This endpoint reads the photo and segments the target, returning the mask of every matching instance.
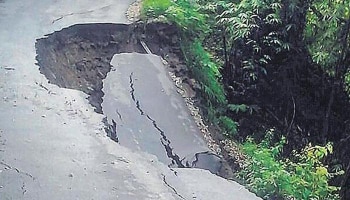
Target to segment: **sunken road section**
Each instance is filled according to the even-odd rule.
[[[95,24],[77,24],[45,36],[44,38],[38,39],[36,43],[37,57],[40,72],[45,75],[49,82],[63,88],[76,89],[88,94],[89,103],[94,107],[96,112],[102,114],[103,81],[112,67],[110,63],[115,54],[136,52],[139,53],[146,53],[141,44],[141,40],[147,43],[152,53],[164,57],[168,57],[167,61],[171,69],[177,76],[181,76],[186,73],[182,60],[180,50],[177,30],[174,26],[162,23],[141,24],[133,24],[129,25],[123,24],[99,23]],[[232,173],[227,163],[215,154],[208,152],[200,152],[194,155],[195,160],[182,162],[178,156],[176,160],[177,167],[189,167],[202,168],[207,165],[206,169],[215,168],[212,172],[226,178],[232,177]],[[106,131],[107,135],[113,140],[118,142],[116,130],[116,123],[109,124],[105,118]],[[147,115],[148,118],[159,132],[166,143],[170,143],[152,118]],[[171,154],[172,149],[165,145],[167,154]],[[132,73],[129,78],[132,84]]]
[[[166,55],[172,57],[178,57],[180,53],[176,26],[158,22],[149,24],[137,23],[128,25],[124,24],[101,23],[85,24],[77,24],[45,36],[44,38],[38,39],[36,43],[37,58],[40,72],[45,75],[49,82],[60,87],[79,90],[89,95],[88,99],[90,103],[95,109],[96,112],[102,114],[102,108],[101,106],[103,94],[102,89],[103,85],[102,81],[111,69],[110,63],[114,54],[135,52],[140,53],[146,53],[139,40],[147,42],[152,53],[163,57]],[[178,58],[173,61],[169,61],[170,67],[180,69],[176,73],[181,75],[183,69],[183,65]]]
[[[134,26],[122,24],[78,24],[61,30],[48,35],[44,38],[38,39],[36,44],[37,54],[36,58],[39,66],[40,72],[46,76],[50,83],[58,85],[60,87],[79,90],[89,95],[88,99],[91,104],[95,107],[95,111],[102,114],[102,108],[101,106],[103,94],[102,89],[103,85],[102,81],[107,75],[111,68],[110,62],[114,54],[134,52],[144,53],[144,51],[133,33]]]

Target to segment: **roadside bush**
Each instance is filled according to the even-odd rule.
[[[182,51],[186,61],[186,63],[190,70],[192,75],[199,83],[201,87],[201,94],[203,97],[204,102],[206,106],[208,119],[212,121],[217,123],[218,121],[217,117],[219,116],[219,113],[224,113],[226,109],[227,102],[224,90],[222,85],[219,80],[220,78],[219,68],[217,64],[213,62],[211,56],[204,48],[201,42],[197,39],[193,41],[189,39],[183,38],[181,45]]]
[[[179,0],[175,1],[169,0],[144,0],[142,7],[142,11],[141,11],[143,18],[157,18],[163,16],[168,22],[176,24],[179,28],[187,34],[192,35],[196,35],[197,36],[204,32],[208,30],[206,23],[206,16],[197,11],[199,10],[194,3],[191,3],[185,0]]]
[[[206,52],[200,41],[196,40],[194,42],[188,41],[183,42],[182,47],[187,63],[188,63],[193,75],[199,82],[206,96],[209,101],[208,103],[212,106],[225,104],[226,102],[225,94],[222,86],[217,79],[221,76],[218,70],[218,66],[213,62],[211,60],[210,53]]]
[[[179,27],[184,31],[190,34],[190,35],[194,35],[198,36],[203,33],[207,32],[209,27],[206,24],[206,16],[198,11],[196,4],[191,4],[189,1],[185,0],[178,0],[174,2],[176,2],[176,6],[170,6],[167,12],[167,18],[171,21],[176,23],[178,27]]]
[[[277,198],[294,199],[303,200],[307,199],[312,200],[324,199],[331,200],[339,199],[338,192],[340,188],[328,185],[329,179],[335,175],[342,173],[342,170],[335,173],[330,173],[325,165],[322,164],[321,160],[330,153],[332,153],[332,145],[328,144],[325,146],[313,146],[309,145],[303,149],[300,153],[294,152],[292,156],[293,161],[280,159],[280,153],[285,142],[284,138],[276,145],[271,146],[267,138],[257,145],[252,139],[248,139],[242,146],[243,150],[250,158],[246,166],[239,174],[239,175],[254,192],[263,198],[268,199],[272,197]],[[274,133],[271,129],[268,135]]]
[[[171,0],[143,0],[142,5],[141,15],[145,18],[146,17],[158,17],[161,15],[165,15],[165,14],[167,10],[173,3]]]

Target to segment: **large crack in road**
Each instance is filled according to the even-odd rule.
[[[130,86],[131,90],[130,92],[132,100],[135,102],[136,106],[136,107],[140,112],[141,115],[146,117],[152,124],[155,129],[159,132],[160,136],[160,140],[162,145],[163,145],[167,155],[172,161],[172,166],[174,166],[181,167],[181,168],[185,167],[182,163],[179,156],[174,151],[173,153],[173,149],[171,146],[171,142],[167,137],[165,134],[165,133],[159,126],[155,120],[148,114],[144,112],[141,108],[140,102],[139,100],[135,98],[135,89],[134,85],[133,72],[132,72],[129,77],[130,77]]]

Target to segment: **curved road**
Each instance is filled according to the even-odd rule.
[[[133,151],[114,142],[105,136],[102,120],[104,116],[95,113],[87,101],[84,93],[78,91],[60,88],[47,82],[45,77],[40,73],[36,64],[35,41],[45,35],[77,23],[107,22],[112,23],[128,23],[124,13],[132,0],[77,0],[73,1],[53,0],[0,0],[0,153],[0,199],[103,199],[125,199],[129,200],[152,199],[162,199],[166,200],[177,199],[222,199],[258,199],[254,194],[250,193],[237,183],[220,178],[205,170],[184,168],[171,170],[153,155],[139,151]]]

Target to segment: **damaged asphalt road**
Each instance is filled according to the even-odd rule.
[[[189,115],[188,109],[182,97],[178,94],[173,82],[170,78],[166,67],[158,56],[133,53],[129,52],[145,52],[137,38],[144,34],[134,25],[102,23],[74,25],[55,32],[37,40],[36,46],[38,63],[40,72],[46,76],[50,83],[66,88],[79,90],[89,95],[88,99],[90,104],[95,107],[95,111],[105,115],[106,133],[113,140],[128,148],[147,152],[157,156],[163,162],[170,167],[195,167],[209,170],[213,173],[226,178],[232,178],[232,172],[227,163],[217,155],[211,152],[203,140],[203,136],[194,122],[193,117]],[[135,105],[125,104],[125,98]],[[149,37],[155,36],[149,33]],[[124,120],[122,115],[126,116]]]
[[[166,200],[179,199],[259,199],[235,182],[226,180],[201,169],[179,168],[170,169],[167,165],[169,157],[158,158],[150,152],[136,149],[132,149],[112,141],[105,133],[103,120],[104,116],[95,112],[93,107],[89,102],[87,93],[77,90],[62,88],[48,82],[47,78],[41,74],[37,65],[35,44],[37,40],[55,32],[76,24],[97,23],[127,23],[125,13],[132,0],[81,0],[73,1],[47,0],[40,1],[34,0],[19,1],[15,0],[0,1],[0,40],[1,44],[0,49],[0,199],[129,199],[162,199]],[[157,145],[161,139],[168,144],[155,127],[166,132],[161,121],[166,119],[155,112],[155,108],[150,110],[142,93],[148,90],[140,89],[146,85],[140,84],[141,76],[138,71],[133,71],[134,95],[145,115],[139,115],[140,122],[134,124],[131,132],[136,131],[136,127],[144,125],[153,130],[157,143],[156,148],[162,148],[164,154],[164,146]],[[133,121],[127,119],[129,114],[119,107],[113,116],[118,134],[119,143],[124,143],[118,124],[122,119],[126,124]],[[169,146],[181,159],[186,156],[182,148],[177,149],[175,140],[167,135],[167,139],[172,142]],[[130,101],[130,73],[125,74],[126,94]],[[132,62],[128,58],[149,59],[140,55],[128,54],[122,58],[127,62]],[[136,111],[135,101],[128,104]],[[111,63],[118,73],[117,66]],[[155,60],[160,58],[149,56]]]
[[[196,166],[198,168],[207,169],[214,173],[220,174],[222,160],[214,154],[210,154],[210,150],[207,146],[202,136],[200,131],[189,113],[185,103],[180,95],[176,92],[176,88],[171,79],[167,73],[166,68],[159,56],[134,53],[127,53],[125,54],[116,54],[111,61],[113,67],[103,82],[103,90],[104,94],[102,106],[103,112],[109,121],[117,123],[117,133],[120,144],[129,148],[144,151],[156,155],[158,159],[170,167],[180,168]],[[201,152],[203,156],[195,156]]]

